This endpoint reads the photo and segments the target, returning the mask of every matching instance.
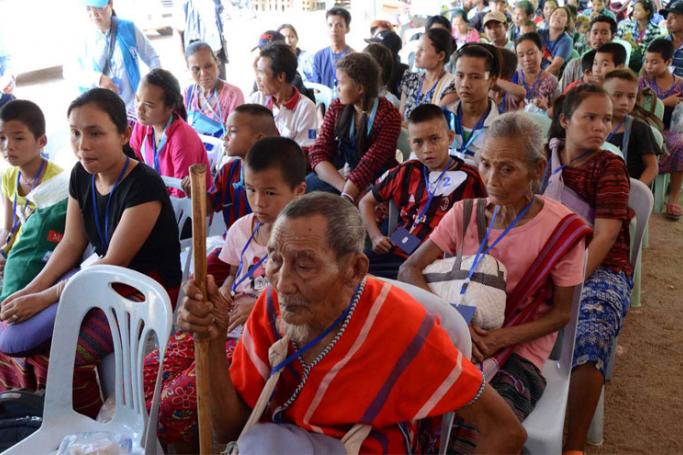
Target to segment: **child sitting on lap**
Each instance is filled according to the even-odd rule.
[[[237,220],[228,231],[225,244],[219,257],[230,266],[230,273],[221,286],[221,292],[232,305],[229,332],[226,336],[226,356],[231,359],[234,348],[242,325],[246,320],[260,291],[268,284],[265,277],[264,268],[267,257],[267,245],[273,224],[281,210],[293,199],[305,193],[306,160],[301,148],[292,139],[272,137],[259,140],[245,157],[244,178],[247,196],[253,212]],[[159,437],[164,443],[190,445],[197,452],[197,423],[193,341],[191,333],[178,332],[169,341],[164,366],[164,374],[159,415]],[[151,404],[158,367],[158,351],[154,351],[145,358],[144,382],[147,405]]]
[[[449,147],[455,135],[448,127],[443,111],[437,105],[425,104],[417,107],[409,117],[408,130],[411,147],[418,160],[410,160],[388,171],[363,198],[359,204],[361,215],[372,242],[372,251],[365,251],[370,260],[370,274],[395,279],[400,265],[427,237],[454,203],[462,199],[485,197],[486,191],[476,168],[466,164],[458,158],[449,156]],[[398,228],[387,236],[381,231],[376,222],[374,213],[375,205],[391,200],[399,210]]]

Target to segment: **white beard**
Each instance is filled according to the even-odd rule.
[[[290,324],[284,321],[280,315],[277,320],[277,324],[278,330],[281,335],[285,335],[292,341],[298,344],[301,344],[305,341],[309,339],[310,332],[310,328],[305,325],[296,325]]]

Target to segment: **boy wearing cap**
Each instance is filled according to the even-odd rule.
[[[311,82],[322,84],[334,90],[336,86],[336,63],[354,50],[346,44],[346,36],[350,29],[351,15],[346,9],[339,7],[334,7],[326,12],[326,20],[329,32],[329,36],[331,41],[331,46],[325,48],[318,51],[314,56]]]
[[[72,57],[64,64],[64,78],[72,82],[80,93],[96,87],[106,88],[118,94],[126,104],[129,117],[136,118],[135,95],[142,76],[139,63],[141,59],[151,69],[160,67],[159,57],[148,39],[132,22],[121,19],[113,14],[112,0],[81,0],[81,4],[86,9],[90,24],[70,47],[73,51]],[[115,48],[110,48],[110,41],[115,42]]]
[[[484,30],[487,40],[496,47],[503,48],[513,51],[515,50],[514,43],[508,39],[508,31],[507,20],[504,14],[499,12],[488,12],[483,20]]]
[[[666,27],[669,34],[666,38],[673,42],[674,52],[672,62],[673,70],[674,68],[673,74],[679,77],[683,77],[683,1],[679,1],[671,5],[667,8],[660,10],[660,14],[666,19]]]

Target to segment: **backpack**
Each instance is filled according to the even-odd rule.
[[[41,426],[42,422],[44,398],[43,392],[37,392],[25,390],[13,390],[0,393],[0,451],[6,450],[33,433]]]

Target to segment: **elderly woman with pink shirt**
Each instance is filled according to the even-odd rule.
[[[218,59],[209,45],[201,41],[195,41],[188,46],[185,54],[187,65],[194,82],[184,90],[184,104],[188,114],[188,124],[194,128],[198,133],[221,138],[225,132],[225,125],[230,114],[236,107],[244,103],[244,95],[239,88],[222,80],[218,76],[219,70]]]
[[[423,274],[425,268],[445,255],[475,256],[474,265],[485,255],[490,255],[507,268],[505,318],[501,328],[485,330],[474,324],[470,325],[474,361],[481,363],[488,381],[508,403],[522,422],[531,411],[544,391],[546,383],[541,371],[554,345],[557,333],[568,321],[575,287],[582,283],[586,236],[592,232],[584,220],[559,203],[534,192],[541,180],[546,166],[543,134],[526,113],[517,111],[500,116],[490,126],[484,146],[477,156],[480,174],[487,188],[488,198],[474,200],[470,209],[465,201],[458,201],[441,221],[428,239],[408,258],[399,271],[399,279],[430,290]],[[468,275],[476,282],[477,264]]]

